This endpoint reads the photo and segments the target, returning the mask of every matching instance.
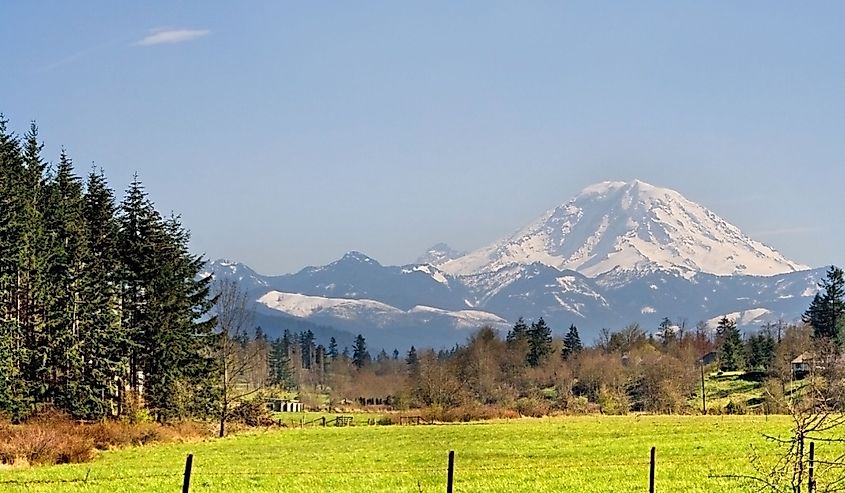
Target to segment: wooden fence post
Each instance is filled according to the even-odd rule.
[[[655,447],[652,447],[650,453],[650,461],[649,484],[649,493],[654,493],[655,489]]]
[[[454,466],[454,451],[450,451],[448,457],[448,461],[447,484],[447,493],[453,493]]]
[[[815,486],[814,473],[814,442],[812,441],[810,442],[809,457],[808,484],[808,493],[814,493],[816,490]]]
[[[192,462],[193,456],[192,454],[188,454],[186,459],[185,466],[182,493],[189,493],[190,486],[190,482],[192,467]]]

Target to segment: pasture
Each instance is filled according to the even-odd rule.
[[[657,447],[656,485],[660,492],[736,492],[748,490],[735,481],[711,476],[750,473],[749,454],[751,444],[770,454],[776,450],[761,437],[761,432],[787,437],[790,424],[787,416],[583,416],[424,426],[360,426],[272,430],[195,443],[154,445],[103,452],[90,464],[0,469],[0,492],[42,492],[61,491],[70,493],[169,492],[180,491],[186,453],[194,454],[191,492],[294,492],[309,493],[444,492],[448,450],[456,450],[455,493],[526,492],[647,492],[649,447]]]

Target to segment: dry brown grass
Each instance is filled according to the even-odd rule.
[[[57,464],[85,462],[92,459],[95,453],[93,441],[89,438],[76,432],[71,425],[64,423],[39,423],[24,425],[7,425],[0,428],[0,463],[7,464]]]
[[[87,462],[95,456],[97,451],[130,446],[139,446],[157,442],[192,441],[212,436],[212,428],[204,423],[183,422],[170,425],[161,425],[153,423],[129,423],[114,421],[84,424],[72,421],[65,416],[54,412],[45,412],[36,416],[24,424],[16,425],[0,422],[0,464],[11,465],[34,465],[76,463]]]
[[[518,418],[519,414],[514,410],[498,406],[469,404],[467,405],[450,408],[445,408],[436,406],[432,406],[420,409],[419,415],[426,421],[447,422],[466,422],[497,419],[509,419]]]

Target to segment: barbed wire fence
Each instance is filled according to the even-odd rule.
[[[152,471],[143,474],[111,475],[92,475],[90,469],[82,476],[74,478],[30,479],[3,479],[0,475],[0,486],[25,487],[41,485],[101,484],[105,483],[116,484],[151,479],[173,479],[173,492],[181,485],[183,493],[190,493],[192,480],[212,481],[216,478],[245,476],[250,477],[299,477],[303,476],[322,477],[333,475],[343,476],[400,475],[417,476],[442,474],[443,482],[438,489],[443,488],[448,493],[454,493],[456,473],[463,475],[493,475],[502,473],[527,472],[536,473],[546,466],[542,464],[529,464],[490,466],[472,466],[455,468],[456,456],[455,451],[449,451],[445,467],[412,467],[355,469],[333,468],[321,468],[294,470],[281,468],[264,468],[253,470],[240,470],[236,468],[219,472],[194,468],[194,454],[187,455],[183,466],[169,471]],[[647,460],[604,461],[606,460],[573,462],[565,465],[567,472],[577,471],[622,469],[642,472],[641,479],[632,478],[632,482],[648,486],[649,493],[654,493],[658,479],[658,460],[656,448],[651,446]],[[672,468],[701,463],[700,459],[691,458],[687,459],[670,458],[659,463],[661,467]],[[733,476],[710,473],[709,478],[730,478]],[[421,491],[420,483],[409,478],[409,485],[418,486]]]

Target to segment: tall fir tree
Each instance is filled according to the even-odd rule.
[[[338,345],[336,339],[332,336],[329,343],[327,354],[329,358],[333,361],[337,359],[339,355],[338,350]]]
[[[277,339],[271,343],[271,383],[285,390],[296,390],[296,385],[295,378],[290,358],[289,349],[290,339],[289,332],[285,330],[286,337],[282,337]]]
[[[518,343],[516,342],[524,341],[528,339],[529,327],[524,321],[523,317],[519,317],[517,321],[514,325],[509,331],[506,337],[506,341],[509,343]]]
[[[45,232],[49,240],[48,266],[46,274],[51,289],[46,308],[46,336],[49,358],[46,364],[50,367],[49,380],[49,399],[56,405],[68,411],[75,416],[86,417],[90,415],[84,408],[84,403],[89,401],[90,390],[84,384],[82,376],[85,366],[82,353],[84,341],[81,333],[79,320],[81,300],[80,290],[82,273],[84,269],[84,253],[87,248],[83,215],[83,197],[81,180],[74,172],[71,161],[63,148],[55,175],[48,181],[45,195],[44,218]]]
[[[748,338],[746,354],[746,368],[750,370],[757,369],[766,371],[770,368],[775,357],[776,345],[775,341],[770,332],[762,331],[753,335]]]
[[[532,322],[527,334],[528,346],[528,353],[526,357],[526,361],[530,367],[535,367],[540,366],[546,358],[552,351],[552,341],[551,328],[547,325],[541,316],[536,322]]]
[[[825,277],[819,284],[820,291],[816,294],[808,309],[803,316],[804,321],[812,326],[814,337],[828,339],[835,342],[841,348],[845,342],[845,276],[842,269],[832,265],[827,272]]]
[[[120,295],[121,265],[118,248],[119,225],[117,220],[114,194],[108,185],[103,173],[92,170],[87,177],[83,209],[85,243],[87,247],[83,253],[84,268],[81,273],[79,284],[80,301],[79,314],[79,327],[84,365],[81,381],[84,390],[78,404],[89,419],[94,419],[121,413],[121,389],[117,383],[128,375],[129,341],[120,319]]]
[[[148,347],[152,322],[150,318],[149,304],[150,288],[155,272],[157,238],[161,236],[161,218],[148,199],[146,192],[136,173],[120,205],[118,247],[120,261],[121,325],[126,337],[128,356],[128,364],[127,387],[138,396],[143,389],[146,351]]]
[[[29,401],[31,397],[24,377],[29,354],[20,318],[20,287],[21,273],[20,264],[24,214],[21,188],[24,169],[22,151],[18,138],[7,130],[8,121],[0,114],[0,411],[17,421],[25,417],[30,407]]]
[[[561,352],[562,357],[564,360],[568,360],[572,358],[582,351],[583,347],[577,328],[574,324],[571,324],[566,335],[564,336],[563,345]]]
[[[313,332],[310,329],[299,334],[300,354],[302,361],[302,368],[310,370],[315,363],[315,337]]]
[[[352,363],[356,368],[361,369],[371,361],[371,357],[368,351],[365,338],[360,334],[358,334],[355,339],[353,347]]]
[[[19,269],[17,302],[18,306],[18,318],[27,348],[23,374],[32,400],[37,403],[48,401],[50,392],[51,369],[48,363],[52,359],[50,353],[51,345],[47,328],[47,307],[50,295],[50,288],[47,277],[49,265],[48,261],[53,241],[46,233],[43,213],[46,202],[46,164],[41,155],[43,144],[38,141],[38,127],[32,122],[29,132],[25,135],[23,149],[23,167],[18,190],[22,204],[21,209],[21,231],[18,263]]]
[[[720,363],[720,369],[723,371],[734,371],[741,370],[745,361],[744,353],[744,349],[740,333],[734,320],[728,318],[724,315],[717,324],[717,332],[721,340],[721,345],[719,353]]]

